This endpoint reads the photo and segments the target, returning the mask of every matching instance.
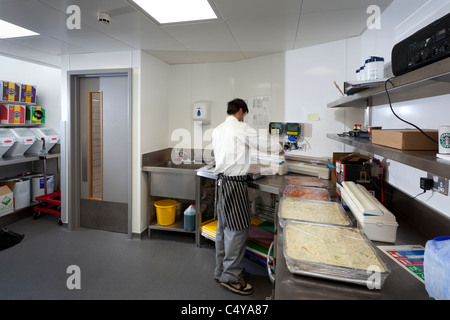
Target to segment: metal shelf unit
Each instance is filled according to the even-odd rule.
[[[39,104],[35,103],[25,102],[15,101],[1,100],[0,98],[0,104],[5,105],[25,105],[36,106]]]
[[[366,138],[341,137],[336,134],[327,134],[327,137],[331,139],[354,147],[375,154],[385,157],[398,162],[445,178],[450,179],[450,162],[436,157],[436,152],[430,151],[404,151],[373,144]]]
[[[417,92],[428,97],[444,94],[450,94],[450,58],[445,59],[408,73],[391,79],[392,83],[388,83],[387,87],[391,95],[403,101],[414,99]],[[327,134],[328,139],[329,138],[343,143],[378,155],[383,156],[398,162],[445,178],[450,179],[450,162],[436,157],[437,151],[405,151],[372,144],[368,139],[355,138],[351,137],[342,137],[335,134]],[[371,108],[379,105],[383,105],[388,103],[384,84],[374,88],[368,89],[350,96],[344,97],[328,104],[328,108],[344,108],[348,107],[361,108],[367,108],[369,115],[369,121],[368,125],[371,125]]]
[[[392,83],[388,83],[387,87],[390,94],[403,94],[402,99],[408,100],[414,90],[428,86],[443,86],[443,90],[449,89],[446,93],[450,93],[450,58],[445,59],[408,73],[391,79]],[[329,103],[327,108],[337,108],[346,107],[365,108],[375,106],[373,105],[385,104],[387,100],[387,96],[385,90],[385,85],[383,84],[376,87],[359,92],[353,95],[344,97],[338,100]],[[430,92],[433,90],[428,90],[426,91]],[[376,98],[380,98],[378,102]]]
[[[0,167],[3,166],[11,165],[15,164],[31,162],[41,160],[45,158],[46,159],[59,158],[61,154],[57,153],[54,153],[56,154],[48,154],[44,156],[43,155],[33,154],[25,154],[22,156],[15,156],[11,157],[5,156],[1,158],[0,159]]]

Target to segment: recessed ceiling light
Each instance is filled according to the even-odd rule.
[[[23,37],[39,35],[39,34],[24,28],[18,26],[8,22],[1,20],[0,21],[0,39]]]
[[[136,4],[156,21],[161,24],[194,21],[217,19],[218,17],[208,1],[209,0],[129,0],[130,3],[134,2]]]

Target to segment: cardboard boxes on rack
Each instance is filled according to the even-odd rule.
[[[20,96],[21,84],[12,82],[4,81],[2,83],[2,91],[1,100],[15,102],[19,102],[20,100]]]
[[[26,115],[25,106],[21,105],[0,105],[0,120],[1,124],[25,124],[25,117]]]
[[[20,102],[26,103],[30,103],[32,104],[36,103],[36,86],[23,84],[22,83],[20,97]]]
[[[10,190],[8,186],[5,185],[0,187],[0,217],[8,214],[12,212],[13,212],[14,202],[13,192]]]
[[[41,106],[27,106],[26,111],[25,122],[28,124],[44,124],[45,122],[45,108]]]
[[[393,148],[403,150],[420,151],[438,151],[438,144],[434,142],[428,138],[422,133],[418,130],[414,129],[394,129],[390,130],[372,130],[372,143],[375,144]],[[422,130],[432,138],[437,141],[438,139],[438,130]]]
[[[35,104],[37,100],[37,87],[34,85],[23,84],[7,81],[0,81],[1,93],[0,100],[14,102],[19,102],[26,103]]]

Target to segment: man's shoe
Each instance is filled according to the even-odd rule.
[[[234,282],[235,283],[229,283],[221,282],[220,284],[224,287],[235,293],[243,295],[251,295],[253,292],[253,287],[242,279],[242,280]]]

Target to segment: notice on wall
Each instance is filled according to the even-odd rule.
[[[379,249],[410,273],[417,279],[423,283],[424,283],[424,269],[423,265],[425,249],[423,246],[417,245],[406,245],[402,246],[378,246]]]
[[[249,114],[245,118],[245,122],[255,129],[267,129],[269,125],[271,117],[271,96],[261,96],[259,97],[253,97],[246,100],[247,105],[249,109]]]

